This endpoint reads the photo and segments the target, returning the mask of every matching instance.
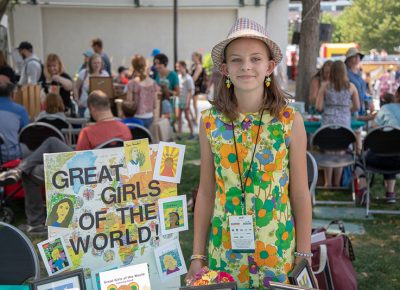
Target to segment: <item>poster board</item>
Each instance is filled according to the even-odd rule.
[[[71,269],[83,268],[86,276],[86,284],[91,287],[91,272],[110,265],[124,266],[142,263],[148,263],[152,289],[178,289],[181,280],[177,277],[161,283],[155,262],[154,253],[155,248],[171,241],[178,239],[178,234],[161,235],[158,222],[158,199],[177,195],[177,184],[153,180],[153,170],[129,176],[125,163],[124,148],[116,148],[49,154],[44,155],[46,197],[48,220],[54,215],[53,209],[62,199],[67,198],[75,201],[71,218],[69,222],[59,221],[48,226],[49,237],[60,236],[64,238],[72,263]],[[150,145],[150,156],[153,169],[155,164],[158,145]]]
[[[100,90],[104,92],[107,96],[108,97],[112,99],[114,98],[114,94],[113,83],[112,77],[102,76],[90,76],[89,79],[89,93],[90,93],[95,90]]]

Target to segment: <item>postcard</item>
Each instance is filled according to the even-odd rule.
[[[149,276],[148,265],[146,262],[141,264],[133,265],[103,272],[100,272],[100,280],[101,290],[114,290],[121,289],[144,290],[151,290],[150,280]]]
[[[141,139],[128,141],[124,142],[124,150],[126,162],[129,174],[132,175],[142,172],[152,171],[152,167],[150,157],[150,153],[149,142],[147,138]]]
[[[41,242],[37,245],[42,258],[46,269],[49,276],[63,272],[71,267],[71,260],[66,247],[64,240],[60,235],[55,237]]]
[[[188,230],[188,221],[187,204],[186,195],[180,195],[178,196],[163,198],[158,200],[159,213],[161,232],[164,236],[165,235],[178,232]]]
[[[170,278],[179,276],[187,273],[186,265],[184,260],[179,242],[179,240],[174,240],[170,242],[155,249],[154,251],[156,262],[158,272],[161,280],[166,280]]]
[[[185,150],[185,146],[183,145],[172,143],[160,142],[158,147],[158,151],[155,166],[153,178],[156,180],[175,183],[180,183],[181,176],[184,157]]]

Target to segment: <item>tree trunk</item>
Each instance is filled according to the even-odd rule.
[[[0,22],[2,18],[6,11],[8,3],[9,3],[9,0],[0,0]]]
[[[308,108],[309,87],[311,79],[316,72],[316,68],[319,46],[319,27],[320,5],[320,0],[302,0],[303,9],[302,12],[302,18],[300,36],[298,72],[296,79],[296,100],[305,102],[306,104],[305,108]]]

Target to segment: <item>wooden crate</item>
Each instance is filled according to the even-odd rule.
[[[18,88],[17,93],[15,99],[16,102],[22,105],[27,109],[30,120],[34,120],[41,110],[41,86],[39,85],[22,85],[24,86]]]

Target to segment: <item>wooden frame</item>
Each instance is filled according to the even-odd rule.
[[[67,285],[73,285],[73,288],[78,288],[81,290],[86,290],[86,286],[85,282],[83,269],[77,269],[79,270],[70,271],[62,273],[41,279],[36,280],[31,283],[31,290],[43,290],[48,289],[53,290],[57,290]]]
[[[274,282],[271,281],[270,284],[270,290],[305,290],[303,289],[312,290],[317,290],[319,289],[313,288],[305,288],[297,286],[285,284]]]
[[[89,79],[89,95],[92,91],[96,90],[100,90],[104,92],[110,100],[114,98],[114,94],[113,83],[112,77],[102,76],[90,76]]]
[[[305,289],[316,288],[317,286],[315,279],[310,266],[307,260],[303,259],[300,263],[296,265],[292,271],[288,276],[289,280],[292,285],[300,286],[301,287],[305,287]]]

